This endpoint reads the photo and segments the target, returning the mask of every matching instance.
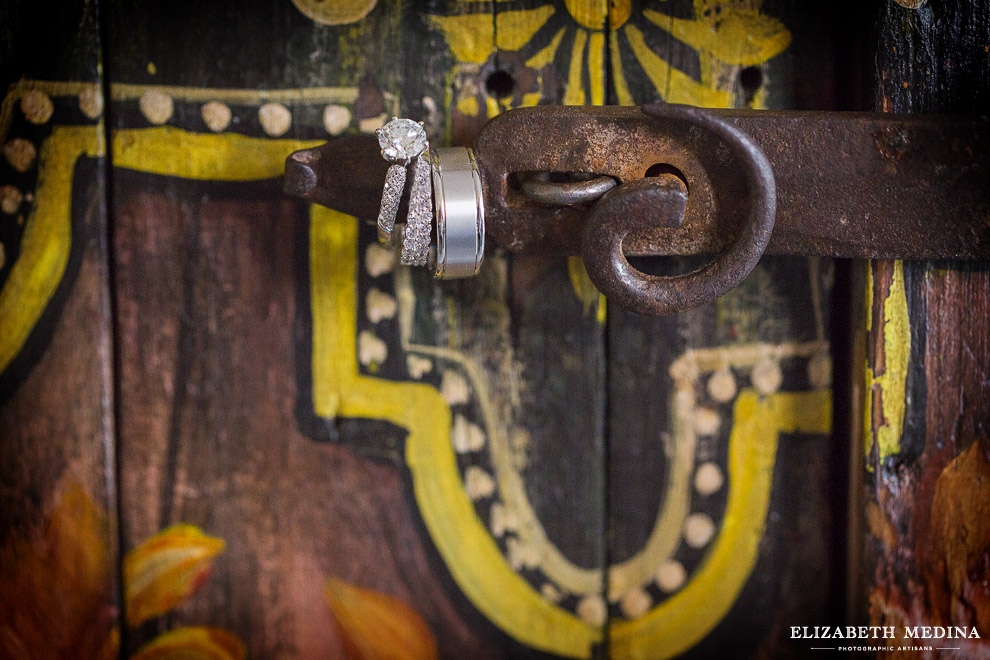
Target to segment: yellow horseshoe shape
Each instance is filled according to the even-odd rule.
[[[510,568],[464,492],[449,439],[451,419],[449,404],[428,384],[389,381],[360,375],[355,352],[356,320],[357,219],[319,207],[312,207],[310,235],[314,413],[327,417],[338,415],[389,420],[409,430],[405,459],[413,478],[414,496],[429,532],[457,584],[483,614],[513,638],[526,645],[568,657],[583,658],[603,639],[602,631],[545,599]],[[767,510],[778,435],[783,432],[829,433],[831,423],[831,404],[829,391],[776,394],[761,398],[746,390],[735,401],[729,452],[729,496],[723,524],[708,557],[685,588],[638,619],[613,623],[610,635],[613,658],[667,658],[682,652],[700,641],[727,613],[753,568]],[[276,176],[286,153],[313,145],[309,142],[247,138],[243,136],[195,134],[172,128],[126,129],[113,134],[114,165],[133,170],[192,179],[255,180]],[[41,257],[24,263],[23,281],[56,282],[67,242],[55,240],[69,220],[72,170],[78,157],[100,155],[100,135],[95,127],[56,128],[43,149],[37,196],[42,201],[31,220],[56,232],[35,237]],[[0,334],[0,349],[15,345],[20,325],[5,326]],[[0,298],[0,310],[12,304],[9,298]]]

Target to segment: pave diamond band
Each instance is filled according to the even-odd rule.
[[[406,166],[399,164],[392,164],[388,169],[384,186],[380,211],[377,224],[378,238],[381,243],[388,245],[394,245],[396,241],[393,233],[396,217],[406,180]]]
[[[403,265],[425,266],[428,261],[433,220],[432,203],[431,168],[427,153],[413,161],[413,179],[409,202],[409,209],[400,260]]]
[[[405,265],[424,266],[429,262],[431,251],[431,238],[434,216],[434,185],[437,181],[436,162],[431,159],[426,132],[422,123],[409,119],[393,117],[391,121],[376,132],[383,158],[392,164],[387,172],[378,221],[378,239],[384,244],[393,246],[397,242],[395,228],[396,217],[407,178],[412,178],[409,195],[408,214],[401,241],[400,262]]]

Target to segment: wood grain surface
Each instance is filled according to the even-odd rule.
[[[278,181],[286,154],[345,133],[370,133],[395,114],[423,121],[433,145],[470,144],[486,120],[511,108],[534,105],[675,102],[722,107],[860,109],[874,81],[862,79],[876,47],[881,110],[986,111],[985,9],[965,0],[912,10],[885,2],[878,43],[866,44],[873,16],[853,1],[826,6],[780,0],[677,0],[645,2],[294,0],[263,7],[226,0],[179,8],[164,1],[85,3],[53,19],[31,4],[12,0],[4,6],[3,83],[26,79],[5,101],[0,226],[0,309],[19,292],[15,270],[30,265],[31,227],[59,227],[66,268],[47,276],[50,294],[15,300],[28,332],[0,370],[0,543],[0,586],[39,623],[53,606],[24,586],[73,539],[87,573],[76,655],[143,658],[200,647],[218,658],[803,658],[810,645],[790,638],[789,626],[845,623],[858,603],[877,622],[928,620],[954,625],[989,625],[985,587],[987,364],[987,273],[981,265],[872,263],[869,275],[868,415],[849,459],[848,371],[850,266],[825,259],[766,258],[741,286],[710,306],[670,318],[644,318],[606,304],[577,260],[508,254],[493,246],[477,279],[448,283],[400,266],[376,241],[373,218],[355,218],[286,198]],[[850,525],[867,529],[847,594],[846,512],[849,463],[865,501]],[[684,272],[697,262],[643,258],[633,265],[653,273]],[[14,334],[12,317],[0,317],[0,351]],[[43,638],[47,627],[20,630],[22,647]],[[69,199],[64,211],[42,213],[48,199]],[[0,630],[15,616],[0,604]]]
[[[987,325],[990,279],[985,264],[886,262],[872,262],[867,292],[868,310],[865,473],[863,492],[864,544],[863,601],[869,603],[868,617],[873,625],[975,627],[983,639],[944,639],[934,645],[958,650],[935,651],[932,657],[976,657],[989,651],[984,632],[990,622],[988,503],[990,499],[990,448],[987,425],[990,415],[987,381],[990,364]],[[986,113],[990,102],[990,64],[986,56],[990,14],[983,3],[962,0],[936,4],[888,3],[880,10],[877,70],[877,109],[887,112]]]

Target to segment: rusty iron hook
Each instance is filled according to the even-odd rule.
[[[634,180],[621,185],[605,194],[593,207],[585,226],[581,250],[589,276],[602,293],[622,306],[644,314],[657,315],[671,314],[692,309],[714,300],[741,282],[754,268],[766,248],[773,230],[776,207],[776,187],[772,168],[761,148],[745,133],[723,119],[701,108],[670,104],[653,104],[641,108],[646,115],[662,120],[683,121],[711,134],[723,142],[737,162],[747,190],[745,220],[734,240],[708,264],[692,272],[674,276],[656,276],[643,273],[628,262],[623,250],[623,241],[630,232],[657,226],[679,227],[683,219],[689,196],[681,187],[664,178]],[[651,213],[630,212],[634,208],[643,209],[645,204],[656,209]]]

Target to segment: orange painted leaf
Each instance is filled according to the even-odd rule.
[[[124,579],[126,603],[125,611],[128,625],[134,627],[147,620],[169,611],[194,592],[205,580],[212,566],[212,560],[225,546],[224,541],[207,535],[193,525],[178,524],[166,529],[127,553],[124,562]]]
[[[336,579],[329,579],[324,592],[340,629],[349,660],[435,660],[437,656],[436,640],[432,632],[420,616],[406,603],[400,599],[383,593],[358,587]]]
[[[236,635],[220,629],[204,627],[183,627],[163,634],[146,644],[131,656],[131,660],[243,660],[245,653],[244,645]]]
[[[0,547],[0,660],[29,658],[34,660],[93,659],[108,644],[115,615],[110,573],[109,529],[105,515],[78,485],[69,485],[61,496],[42,533],[13,537]]]

